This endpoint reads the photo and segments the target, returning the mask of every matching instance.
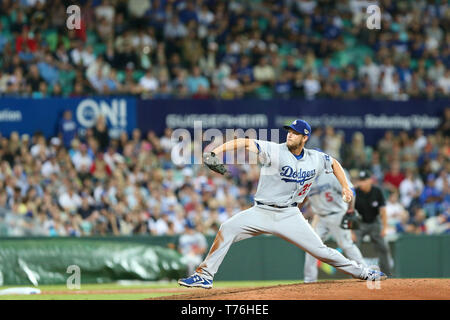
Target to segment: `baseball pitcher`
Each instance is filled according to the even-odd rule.
[[[370,269],[354,261],[348,259],[336,250],[326,246],[300,212],[297,204],[302,203],[308,194],[315,179],[322,174],[334,174],[342,187],[342,196],[348,202],[352,201],[353,193],[346,179],[344,171],[338,161],[321,152],[303,148],[311,133],[311,128],[307,122],[299,119],[294,121],[291,125],[283,127],[288,131],[286,142],[279,144],[267,141],[244,138],[229,141],[214,149],[212,153],[204,153],[204,163],[210,168],[223,174],[226,170],[217,160],[216,154],[244,148],[250,152],[257,153],[263,161],[256,193],[254,206],[233,216],[222,224],[218,232],[207,256],[191,276],[177,281],[180,285],[189,287],[212,288],[214,276],[232,244],[245,239],[262,234],[272,234],[280,237],[294,244],[316,258],[355,278],[366,280],[383,280],[387,278],[382,272]]]
[[[351,230],[341,224],[347,213],[354,214],[354,200],[347,204],[342,198],[342,186],[333,174],[320,174],[317,178],[312,186],[306,201],[306,203],[314,214],[312,223],[311,224],[321,239],[325,242],[331,235],[347,257],[363,265],[365,264],[361,253],[357,246],[353,243],[351,235]],[[306,253],[305,257],[304,272],[304,282],[309,283],[316,282],[318,277],[317,260],[310,254]],[[353,185],[349,179],[347,179],[349,187],[353,189]]]

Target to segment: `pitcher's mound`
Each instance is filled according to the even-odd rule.
[[[349,280],[323,281],[310,284],[295,284],[264,287],[238,288],[214,288],[209,290],[194,288],[185,288],[186,294],[164,297],[160,297],[155,299],[174,300],[450,300],[450,279],[388,279],[384,281],[374,282],[368,282],[354,279],[356,280]]]

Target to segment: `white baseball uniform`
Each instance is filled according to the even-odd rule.
[[[304,217],[297,206],[307,195],[314,180],[320,175],[332,172],[332,158],[324,153],[315,150],[305,149],[299,157],[290,152],[286,143],[277,144],[269,141],[254,140],[258,148],[260,157],[263,161],[258,187],[255,196],[255,206],[233,216],[222,224],[206,258],[195,271],[208,280],[212,280],[230,247],[235,242],[262,234],[272,234],[280,237],[290,242],[324,262],[333,266],[339,270],[356,278],[364,279],[367,271],[365,267],[355,261],[349,260],[336,250],[326,246]]]
[[[320,174],[315,181],[308,195],[308,203],[313,213],[320,217],[315,229],[322,241],[326,241],[331,235],[338,245],[343,251],[346,257],[359,263],[364,265],[364,260],[360,251],[357,246],[353,243],[350,230],[342,229],[340,223],[348,208],[348,203],[345,203],[342,198],[342,187],[334,174]],[[316,282],[318,277],[317,260],[307,252],[305,256],[304,273],[304,282]],[[347,179],[350,187],[353,188],[353,186],[347,174]]]

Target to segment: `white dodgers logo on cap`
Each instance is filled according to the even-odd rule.
[[[293,123],[293,125],[296,125],[297,124],[297,120],[296,119]]]

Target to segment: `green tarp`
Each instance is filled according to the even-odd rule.
[[[120,280],[136,280],[151,281],[167,279],[177,279],[186,274],[187,268],[180,254],[175,250],[159,246],[154,246],[138,243],[111,241],[88,240],[80,241],[76,239],[70,240],[66,239],[62,240],[55,239],[51,241],[35,240],[1,240],[0,245],[0,285],[8,285],[51,284],[65,284],[71,275],[68,271],[80,268],[80,283],[102,283]]]

